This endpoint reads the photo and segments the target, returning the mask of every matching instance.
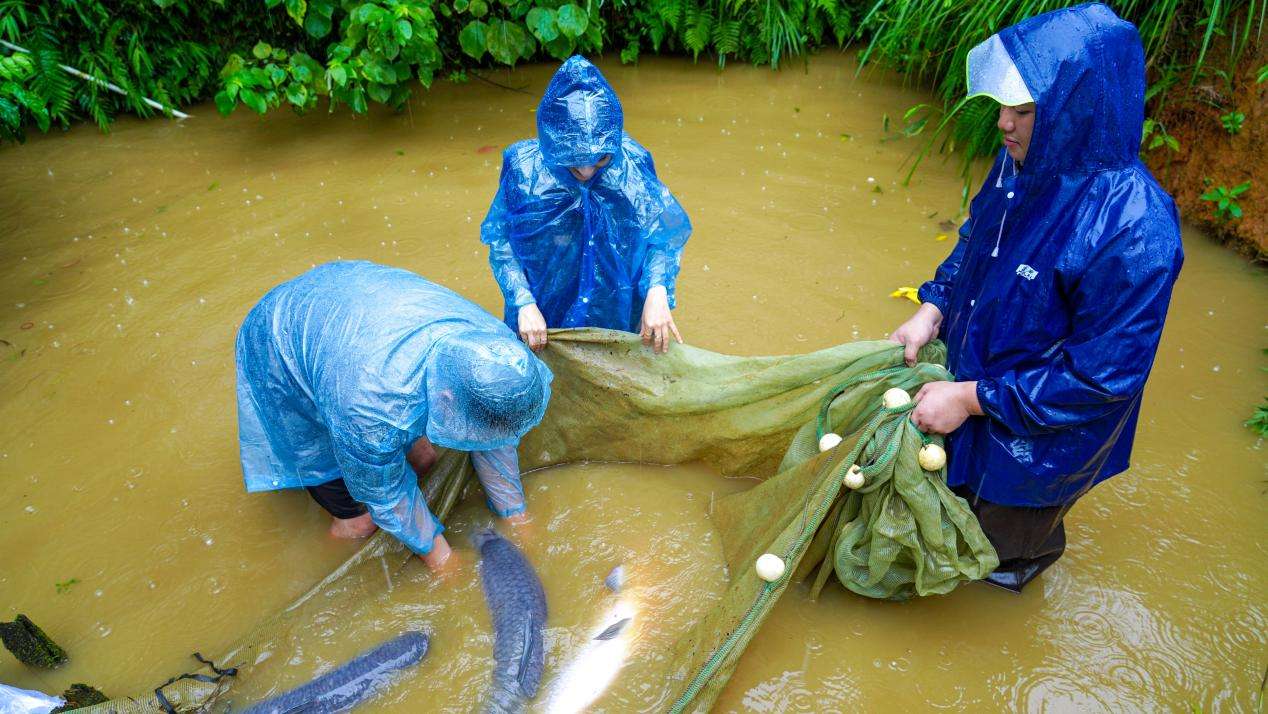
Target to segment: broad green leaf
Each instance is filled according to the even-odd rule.
[[[295,81],[306,84],[311,83],[313,76],[311,69],[306,64],[292,63],[289,70],[291,76]]]
[[[249,89],[243,89],[239,95],[241,101],[258,114],[263,115],[266,111],[267,107],[264,98],[253,90]]]
[[[304,30],[311,36],[317,38],[322,38],[329,34],[332,28],[332,23],[330,18],[323,17],[315,13],[310,13],[305,17]]]
[[[307,11],[307,4],[306,0],[285,0],[285,4],[288,15],[299,25],[302,27],[304,23],[304,18]]]
[[[282,0],[265,0],[266,7],[270,8],[270,9],[275,7],[281,4]]]
[[[575,50],[575,41],[565,35],[561,34],[552,41],[545,43],[546,50],[554,58],[560,60],[564,60],[571,56]]]
[[[488,4],[483,0],[472,0],[469,6],[469,10],[472,15],[477,18],[483,18],[488,12]]]
[[[347,70],[341,65],[336,65],[327,69],[327,77],[336,87],[344,87],[347,82]]]
[[[286,88],[286,95],[291,104],[297,107],[304,107],[307,102],[309,94],[306,86],[298,83],[289,83]]]
[[[223,115],[229,115],[236,106],[236,101],[229,96],[227,92],[222,90],[216,93],[214,100],[218,110]]]
[[[413,26],[408,20],[402,19],[398,19],[395,24],[396,35],[401,42],[408,42],[413,36]]]
[[[547,43],[555,39],[559,34],[559,30],[555,20],[555,10],[541,7],[535,7],[528,11],[526,19],[527,25],[534,35],[543,43]]]
[[[380,103],[386,103],[391,94],[391,89],[386,85],[376,82],[371,82],[367,87],[367,93],[370,99]]]
[[[459,35],[459,41],[464,53],[476,60],[480,60],[486,51],[487,45],[488,26],[483,21],[473,20],[466,25]]]
[[[282,68],[275,64],[271,63],[267,65],[266,70],[273,85],[279,85],[286,80],[286,71]]]
[[[395,71],[391,65],[385,64],[378,61],[372,61],[367,63],[363,68],[363,75],[374,82],[385,84],[394,84],[397,80]]]
[[[455,12],[461,13],[465,12],[469,8],[469,4],[468,0],[455,0],[453,4],[453,8]]]
[[[525,47],[531,47],[532,39],[522,26],[511,21],[494,19],[489,22],[486,40],[489,52],[497,62],[513,66],[516,61],[525,54]]]
[[[365,3],[357,8],[352,14],[356,21],[363,24],[371,24],[379,22],[387,17],[387,12],[381,7],[372,3]]]
[[[255,58],[261,60],[268,58],[272,52],[272,47],[266,43],[260,41],[252,48],[252,53]]]
[[[354,87],[352,90],[349,103],[354,112],[363,114],[367,111],[367,107],[365,99],[365,92],[359,87]]]
[[[556,15],[556,21],[561,32],[574,40],[580,37],[586,30],[589,23],[589,18],[585,11],[573,3],[568,3],[559,8]]]

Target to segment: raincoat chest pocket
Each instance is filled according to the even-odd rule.
[[[987,288],[978,300],[987,303],[975,314],[977,326],[989,335],[987,343],[995,358],[1004,358],[1015,364],[1023,363],[1051,349],[1069,334],[1070,318],[1061,290],[1059,272],[1042,256],[1020,259],[1001,256],[991,272]]]

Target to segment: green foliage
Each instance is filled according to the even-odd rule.
[[[1261,405],[1257,407],[1251,419],[1244,424],[1253,430],[1261,437],[1268,437],[1268,397],[1264,397],[1265,404]]]
[[[1268,397],[1265,397],[1265,403],[1257,407],[1250,420],[1243,424],[1254,431],[1261,437],[1268,437]],[[1268,685],[1268,669],[1266,669],[1264,679],[1260,689],[1260,704],[1262,704],[1263,697],[1265,689]],[[1268,347],[1262,351],[1265,356],[1268,356]],[[1268,373],[1268,366],[1262,369]]]
[[[1168,133],[1163,123],[1152,119],[1145,119],[1142,132],[1142,153],[1152,151],[1165,146],[1168,152],[1174,153],[1179,151],[1180,145],[1178,140]]]
[[[1226,114],[1220,115],[1221,123],[1225,130],[1231,135],[1239,135],[1246,117],[1243,112],[1233,111]]]
[[[932,83],[941,102],[940,110],[926,106],[913,117],[927,120],[908,134],[926,134],[911,171],[931,152],[961,149],[967,193],[972,187],[971,167],[976,160],[993,154],[1000,144],[993,114],[968,109],[973,103],[962,100],[967,90],[965,72],[968,50],[1002,28],[1041,13],[1077,4],[1080,0],[944,0],[940,2],[907,2],[903,0],[875,0],[854,34],[854,40],[871,35],[860,57],[861,63],[876,62],[891,66],[910,78]],[[1116,13],[1138,26],[1152,75],[1146,99],[1156,104],[1164,89],[1189,76],[1192,81],[1222,71],[1231,76],[1245,48],[1258,40],[1265,26],[1265,0],[1119,0],[1110,2]],[[1227,45],[1226,67],[1212,67],[1211,48],[1218,44]],[[1154,136],[1146,148],[1175,147],[1164,132],[1158,145]],[[1223,43],[1214,43],[1213,37],[1224,37]],[[936,112],[939,121],[927,121]],[[1197,35],[1188,31],[1198,26]]]
[[[232,52],[220,72],[221,88],[214,98],[219,111],[227,115],[240,103],[259,114],[286,104],[301,114],[315,108],[320,97],[327,97],[330,110],[341,104],[363,114],[371,101],[401,109],[410,96],[413,79],[428,88],[444,62],[438,42],[437,18],[427,0],[389,0],[362,2],[351,0],[264,0],[276,23],[289,23],[298,34],[286,48],[262,40],[256,41],[249,52]],[[322,47],[322,40],[337,29],[339,40]]]
[[[28,50],[30,54],[2,49],[0,57],[0,141],[24,141],[24,126],[34,123],[43,132],[55,125],[66,127],[73,118],[88,116],[104,130],[121,110],[151,117],[156,111],[142,101],[146,96],[168,107],[197,101],[208,96],[218,81],[216,70],[226,59],[225,47],[235,46],[268,22],[266,7],[245,2],[227,6],[219,0],[0,0],[0,38]],[[68,74],[62,64],[124,89],[127,95],[116,94],[98,83]]]
[[[260,114],[285,102],[300,112],[310,110],[323,95],[331,108],[343,103],[357,113],[366,111],[370,101],[400,109],[409,97],[414,79],[427,88],[439,71],[464,81],[470,68],[483,63],[511,66],[523,61],[547,58],[561,60],[577,53],[600,53],[609,42],[619,43],[622,62],[636,62],[645,47],[657,52],[686,52],[697,58],[711,52],[722,67],[730,56],[773,66],[829,41],[841,44],[854,29],[854,10],[837,0],[616,0],[611,4],[557,0],[455,0],[446,4],[424,0],[308,0],[307,4],[285,0],[262,0],[276,16],[284,13],[307,33],[302,42],[279,54],[274,42],[259,41],[250,52],[234,51],[222,70],[223,85],[215,100],[222,113],[230,113],[239,101]],[[323,47],[316,41],[329,35],[331,42]]]
[[[1221,221],[1242,218],[1242,207],[1236,202],[1237,197],[1244,193],[1250,188],[1251,182],[1248,180],[1230,189],[1222,184],[1199,196],[1203,200],[1214,202],[1213,209],[1216,218]],[[1212,183],[1210,179],[1206,177],[1205,182],[1209,188]]]
[[[616,4],[610,18],[614,30],[610,34],[625,39],[625,48],[621,53],[622,62],[636,62],[641,48],[649,47],[656,52],[689,52],[697,60],[702,53],[712,53],[722,68],[731,57],[757,64],[770,64],[774,69],[790,57],[805,57],[813,49],[828,44],[842,46],[855,30],[858,13],[856,4],[835,0],[652,0],[646,2],[624,1]]]
[[[1256,84],[1259,84],[1268,81],[1268,63],[1255,71],[1257,75]]]

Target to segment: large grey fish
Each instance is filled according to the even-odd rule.
[[[333,714],[346,711],[365,699],[386,683],[393,672],[415,665],[424,657],[428,649],[429,638],[424,633],[410,631],[360,655],[341,666],[295,689],[249,707],[241,714]]]
[[[545,594],[537,574],[523,554],[511,543],[492,530],[485,530],[475,534],[473,541],[481,557],[480,575],[493,622],[495,669],[485,705],[486,712],[499,713],[522,711],[528,700],[535,697],[545,664],[543,632],[547,615]]]

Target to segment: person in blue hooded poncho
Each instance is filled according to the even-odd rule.
[[[518,142],[505,149],[498,191],[481,226],[481,241],[488,245],[491,268],[505,298],[505,321],[534,350],[545,348],[547,327],[599,327],[637,332],[660,353],[668,348],[670,335],[682,342],[670,311],[675,307],[675,282],[683,249],[692,227],[681,206],[657,176],[650,153],[623,131],[623,110],[615,92],[595,66],[580,56],[566,60],[550,81],[537,112],[538,138]]]
[[[1040,15],[999,32],[969,52],[969,95],[987,94],[1001,103],[998,125],[1005,145],[972,203],[956,247],[920,291],[918,313],[892,333],[912,363],[920,346],[939,335],[948,346],[948,366],[958,381],[926,384],[910,417],[923,431],[949,434],[948,483],[969,501],[1002,561],[987,581],[1016,591],[1059,558],[1065,547],[1063,517],[1072,504],[1095,484],[1127,468],[1145,381],[1150,371],[1183,255],[1175,204],[1138,159],[1143,123],[1145,79],[1143,50],[1137,30],[1102,4],[1086,4]]]
[[[304,487],[333,517],[331,533],[343,537],[364,537],[380,527],[397,537],[434,569],[442,566],[450,551],[442,527],[428,508],[417,482],[436,457],[432,444],[469,452],[492,511],[512,521],[523,519],[526,508],[515,447],[521,437],[542,419],[550,394],[551,372],[494,316],[457,294],[408,271],[359,261],[324,264],[271,290],[248,314],[237,335],[236,360],[241,462],[248,492]]]

